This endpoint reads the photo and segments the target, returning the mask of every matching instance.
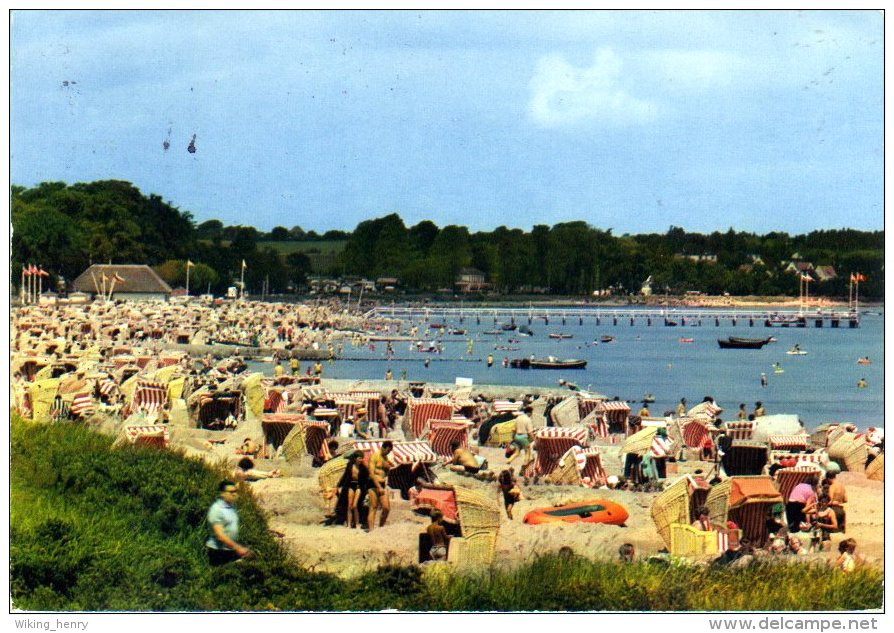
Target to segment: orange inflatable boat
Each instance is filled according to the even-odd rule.
[[[579,523],[602,523],[616,525],[624,525],[629,515],[624,507],[612,501],[597,499],[567,505],[535,509],[527,513],[524,518],[524,523],[533,525],[558,522]]]

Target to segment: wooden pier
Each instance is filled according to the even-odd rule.
[[[455,306],[379,306],[365,314],[369,318],[391,318],[407,320],[422,320],[432,323],[444,323],[449,320],[463,323],[467,320],[479,324],[490,321],[494,324],[530,325],[536,322],[565,325],[576,320],[581,326],[586,322],[598,325],[644,324],[648,326],[739,325],[750,327],[773,327],[858,328],[860,323],[859,313],[852,310],[824,310],[811,312],[803,310],[765,310],[697,308],[561,307],[468,307]]]

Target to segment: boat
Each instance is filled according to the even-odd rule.
[[[451,329],[447,332],[452,335],[464,335],[466,334],[466,330],[464,329]]]
[[[442,323],[431,323],[429,328],[436,329],[442,329],[446,327],[446,324]]]
[[[862,365],[869,365],[871,364],[871,360],[867,357],[863,357],[863,358],[858,359],[857,364]]]
[[[613,342],[615,341],[615,337],[610,335],[602,335],[600,338],[600,342],[605,343]]]
[[[718,344],[721,349],[760,349],[769,342],[767,339],[748,339],[742,338],[730,337],[727,339],[718,339]]]
[[[563,522],[568,523],[600,523],[623,526],[630,515],[626,508],[614,502],[602,499],[596,499],[554,507],[538,508],[527,513],[524,518],[524,523],[534,525]]]
[[[517,330],[519,334],[529,336],[533,336],[534,334],[532,330],[527,326],[525,325],[521,325],[523,326],[519,326]]]
[[[772,315],[765,320],[765,327],[795,327],[802,328],[807,326],[806,317],[802,316],[788,316]]]
[[[560,340],[565,339],[569,339],[573,338],[573,334],[561,333],[549,333],[548,336],[551,339],[556,339]]]
[[[533,359],[528,362],[531,369],[584,369],[587,364],[587,360],[571,359],[559,359],[551,356],[544,359]]]
[[[502,335],[503,331],[493,330],[490,330],[482,332],[482,334],[487,335]]]
[[[643,396],[642,401],[644,404],[653,403],[655,402],[655,397],[652,393],[648,393]]]
[[[502,324],[500,328],[504,331],[513,331],[517,329],[517,325],[511,323],[509,324]]]
[[[799,349],[794,349],[794,348],[789,350],[785,353],[788,355],[807,355],[808,353],[809,352]]]
[[[680,343],[692,343],[694,342],[694,338],[682,338],[682,336],[679,340]]]

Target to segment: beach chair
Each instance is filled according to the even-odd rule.
[[[454,490],[461,537],[452,537],[448,551],[448,561],[462,568],[478,568],[490,565],[493,561],[501,517],[500,507],[496,500],[479,492],[455,486]]]
[[[170,442],[169,428],[164,425],[129,425],[123,427],[113,446],[118,447],[126,445],[137,446],[152,446],[160,448],[166,448]]]
[[[574,445],[583,447],[587,446],[587,428],[578,426],[569,428],[551,427],[544,428],[535,432],[534,448],[536,452],[536,458],[525,466],[522,474],[529,477],[550,475],[557,466],[562,456]]]
[[[741,536],[749,539],[755,547],[764,547],[768,536],[766,520],[775,505],[783,503],[783,499],[769,476],[742,476],[728,478],[713,487],[706,498],[705,505],[709,510],[712,524],[719,525],[726,525],[728,521],[733,521],[741,531]]]
[[[730,542],[737,542],[741,531],[728,529],[720,530],[703,531],[693,527],[689,524],[674,523],[669,526],[670,539],[669,550],[672,556],[687,557],[696,557],[715,556],[726,550]]]
[[[152,381],[138,381],[135,389],[131,406],[131,412],[144,412],[148,415],[154,414],[158,414],[167,402],[168,398],[167,387],[164,383]]]
[[[751,440],[753,435],[754,425],[754,421],[729,421],[724,424],[725,433],[731,440]]]
[[[416,477],[421,476],[425,477],[430,473],[429,468],[438,461],[438,457],[427,441],[416,440],[401,442],[393,441],[393,449],[388,459],[393,465],[388,474],[388,486],[393,489],[400,490],[402,497],[407,498],[408,490],[415,485]],[[379,451],[384,440],[356,440],[351,447],[364,452],[364,460],[368,463],[370,456],[375,452]],[[423,471],[414,473],[413,466],[418,463],[423,464]]]
[[[784,502],[787,503],[790,494],[796,485],[809,481],[813,477],[821,478],[822,471],[819,467],[813,466],[804,466],[800,467],[783,468],[776,471],[775,476],[775,480],[776,486]]]
[[[800,452],[806,450],[809,443],[809,434],[787,434],[785,435],[769,435],[768,440],[768,444],[771,451],[779,451]]]
[[[453,408],[449,399],[439,398],[435,399],[429,398],[415,398],[407,400],[407,407],[403,425],[405,436],[411,439],[418,439],[424,436],[426,427],[430,420],[451,420]]]
[[[828,449],[829,459],[835,461],[845,470],[856,472],[864,472],[867,458],[867,444],[863,435],[844,431],[835,436],[834,441],[830,433],[830,443]]]
[[[509,421],[496,424],[491,428],[490,434],[485,445],[492,446],[505,446],[512,442],[515,434],[516,423],[513,419]]]
[[[882,452],[871,461],[865,468],[865,472],[867,479],[879,481],[884,481],[884,452]]]
[[[451,446],[453,442],[459,442],[461,448],[467,449],[469,445],[468,436],[468,430],[471,424],[466,422],[439,420],[430,420],[429,427],[428,441],[435,453],[441,457],[452,459],[453,453]]]
[[[703,506],[711,487],[704,478],[688,475],[679,478],[667,487],[654,499],[650,511],[654,523],[659,534],[670,549],[672,543],[671,534],[671,525],[678,524],[688,526],[697,518],[696,513],[697,509]]]
[[[729,476],[753,476],[761,474],[768,461],[768,448],[765,443],[746,440],[734,440],[732,444],[721,458],[721,462],[725,472]]]
[[[306,418],[300,414],[292,414],[283,413],[279,414],[264,414],[261,420],[263,439],[261,454],[268,457],[274,455],[285,442],[286,438],[291,434],[293,430],[300,427],[299,423]],[[293,447],[292,452],[294,458],[303,455],[303,445],[299,448]],[[290,442],[293,446],[298,438],[293,437]],[[300,437],[303,443],[303,432]]]
[[[573,445],[560,459],[556,467],[548,477],[546,482],[558,485],[573,485],[593,488],[600,485],[604,485],[607,479],[600,452],[597,447],[583,448]]]

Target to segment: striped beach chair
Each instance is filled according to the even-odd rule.
[[[372,423],[379,423],[379,407],[381,400],[381,393],[373,391],[351,391],[349,395],[351,399],[361,402],[367,410],[366,418]]]
[[[815,465],[820,468],[824,468],[829,460],[828,454],[824,451],[818,451],[811,453],[792,452],[784,450],[770,450],[770,464],[777,464],[794,460],[796,462],[807,462]]]
[[[448,399],[413,398],[407,401],[407,410],[404,424],[406,433],[414,439],[423,437],[427,426],[431,420],[450,420],[452,416],[452,405]]]
[[[164,448],[168,446],[170,442],[169,430],[167,426],[163,425],[130,425],[123,428],[123,436],[126,441],[133,445],[155,446],[160,448]]]
[[[754,423],[753,421],[729,421],[724,424],[724,429],[727,436],[734,440],[751,440],[753,435]]]
[[[292,413],[265,413],[262,417],[261,421],[263,436],[263,442],[261,454],[268,456],[275,454],[278,448],[282,446],[290,432],[301,422],[307,419],[302,414]]]
[[[167,386],[163,383],[151,381],[138,381],[135,389],[132,403],[130,408],[132,412],[143,412],[149,415],[158,414],[167,402],[168,396]]]
[[[536,452],[536,458],[526,465],[522,474],[526,476],[548,476],[558,465],[559,461],[565,453],[575,445],[583,447],[587,446],[587,429],[581,426],[576,427],[549,427],[541,429],[535,432],[534,448]]]
[[[429,425],[429,432],[428,439],[429,443],[436,454],[445,458],[452,459],[453,453],[451,446],[453,442],[459,442],[461,447],[467,449],[469,445],[468,434],[468,430],[470,426],[469,422],[454,421],[432,420]]]
[[[426,441],[417,440],[404,442],[393,442],[393,449],[389,456],[389,460],[393,465],[388,474],[388,487],[402,491],[402,496],[406,497],[407,491],[415,484],[416,476],[412,469],[414,464],[418,462],[426,466],[434,465],[438,460],[438,456]],[[354,442],[353,448],[363,451],[364,459],[368,462],[371,455],[380,450],[384,440],[360,440]]]
[[[783,435],[768,435],[768,443],[771,451],[780,451],[784,450],[793,451],[802,451],[806,449],[808,445],[810,437],[808,434],[787,434]]]
[[[684,443],[687,448],[691,448],[700,449],[704,441],[705,437],[710,437],[711,432],[707,425],[704,421],[696,419],[692,419],[681,424],[682,432],[682,438]]]
[[[579,415],[581,420],[585,419],[590,413],[592,411],[598,407],[601,399],[580,397],[578,400]]]
[[[788,503],[789,495],[796,485],[809,481],[812,477],[821,477],[822,472],[821,469],[815,466],[800,466],[802,467],[783,468],[776,471],[775,478],[775,484],[784,502]]]
[[[96,406],[92,394],[87,392],[76,394],[73,398],[70,407],[70,412],[73,417],[80,418],[84,418],[96,412]]]
[[[754,476],[752,477],[731,477],[714,486],[708,494],[705,505],[709,509],[711,522],[716,525],[726,525],[729,520],[733,521],[741,531],[742,536],[749,539],[756,547],[764,547],[768,536],[766,520],[769,513],[776,504],[782,503],[783,499],[772,480],[766,476]]]

